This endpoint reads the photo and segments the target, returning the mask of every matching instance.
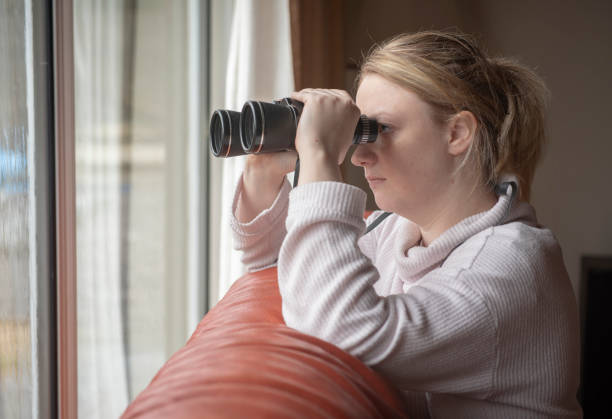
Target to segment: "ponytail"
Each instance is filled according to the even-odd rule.
[[[546,141],[545,124],[545,110],[550,94],[541,78],[531,70],[509,59],[499,58],[489,60],[498,76],[499,85],[496,89],[503,92],[506,104],[505,109],[505,115],[501,124],[497,140],[498,148],[498,155],[496,164],[494,168],[494,176],[497,180],[501,174],[509,172],[517,175],[520,185],[521,199],[528,200],[531,192],[531,184]]]

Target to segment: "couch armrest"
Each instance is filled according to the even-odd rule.
[[[194,418],[198,417],[231,418],[242,417],[257,418],[314,417],[379,418],[403,417],[401,400],[397,392],[381,377],[357,359],[331,344],[289,328],[283,322],[275,268],[243,276],[235,283],[224,297],[202,320],[188,342],[167,361],[150,383],[130,405],[124,413],[122,418]]]

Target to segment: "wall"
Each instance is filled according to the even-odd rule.
[[[345,53],[347,89],[351,89],[355,64],[374,42],[383,40],[392,34],[427,29],[441,29],[454,27],[479,36],[490,53],[515,57],[538,72],[545,80],[552,94],[547,123],[549,143],[534,182],[532,201],[541,223],[552,229],[561,243],[566,264],[576,293],[579,289],[581,255],[612,254],[612,189],[610,185],[612,178],[612,140],[608,124],[612,91],[612,26],[608,23],[612,12],[612,3],[604,1],[562,2],[549,0],[537,2],[523,0],[504,2],[435,0],[428,2],[389,0],[383,1],[353,0],[345,2]],[[346,167],[345,172],[349,181],[368,189],[359,170]],[[369,205],[374,205],[370,196]]]

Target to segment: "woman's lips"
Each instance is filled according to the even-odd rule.
[[[385,178],[373,176],[366,176],[366,179],[370,185],[370,186],[374,186],[378,185],[386,180]]]

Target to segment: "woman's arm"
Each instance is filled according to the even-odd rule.
[[[241,261],[249,271],[260,270],[276,263],[280,247],[286,233],[285,225],[290,187],[285,175],[292,170],[296,158],[295,153],[286,152],[263,155],[248,155],[245,168],[236,189],[232,206],[233,217],[230,219],[235,249],[242,251]]]
[[[284,182],[288,167],[291,172],[290,161],[295,161],[294,155],[287,156],[291,160],[286,162],[283,159],[279,168],[279,156],[274,155],[248,155],[242,177],[242,187],[239,201],[235,210],[235,216],[239,223],[247,223],[251,221],[264,210],[271,207],[279,193]]]
[[[424,285],[413,287],[410,293],[381,298],[377,295],[372,286],[379,278],[378,271],[356,245],[364,230],[362,215],[365,203],[365,194],[357,188],[337,182],[319,182],[298,187],[291,192],[287,222],[287,233],[279,257],[279,284],[283,305],[283,315],[287,325],[332,343],[347,351],[389,378],[398,388],[426,391],[450,391],[452,386],[469,383],[470,391],[484,394],[490,389],[495,357],[495,333],[494,320],[481,296],[454,280],[455,287],[446,285],[454,278],[438,278]]]

